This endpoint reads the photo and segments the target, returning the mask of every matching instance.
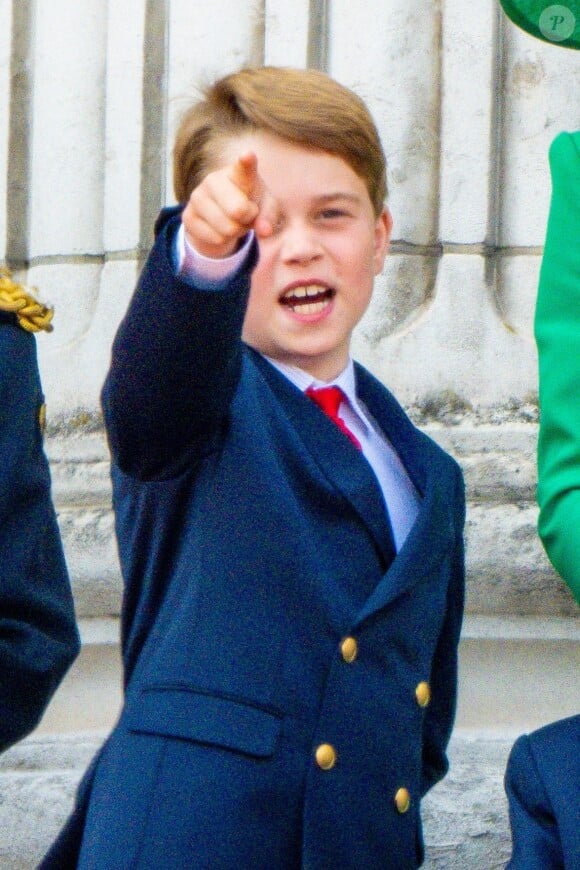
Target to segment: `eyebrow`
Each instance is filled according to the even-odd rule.
[[[360,204],[361,199],[358,195],[340,191],[335,192],[314,197],[314,202],[321,204],[338,200],[342,200],[350,202],[354,204]]]

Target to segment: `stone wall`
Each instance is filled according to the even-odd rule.
[[[469,502],[467,528],[468,600],[462,647],[458,725],[452,747],[452,772],[426,801],[428,867],[501,867],[510,849],[502,784],[506,754],[516,733],[578,710],[574,681],[580,661],[579,610],[544,558],[535,530],[536,357],[532,331],[533,308],[549,200],[548,146],[558,131],[577,128],[580,111],[580,67],[576,53],[540,42],[515,29],[501,14],[496,0],[468,4],[454,0],[237,0],[83,0],[0,0],[0,257],[56,306],[55,332],[38,340],[49,418],[47,448],[52,465],[55,495],[83,637],[83,652],[36,733],[0,759],[0,867],[32,868],[69,809],[75,783],[115,716],[120,700],[117,638],[120,584],[112,526],[107,454],[97,402],[115,329],[124,311],[148,247],[157,210],[171,200],[170,150],[176,119],[204,81],[248,62],[322,67],[366,98],[378,122],[389,163],[390,205],[395,221],[393,246],[371,306],[355,337],[355,353],[400,397],[416,421],[457,457],[466,474]]]

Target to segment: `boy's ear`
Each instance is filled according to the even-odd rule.
[[[385,259],[389,246],[393,222],[392,215],[386,206],[376,220],[375,229],[374,275],[378,275],[382,271]]]

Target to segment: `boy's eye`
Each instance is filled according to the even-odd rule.
[[[337,208],[328,208],[320,211],[320,216],[325,219],[335,219],[347,216],[347,212],[343,209]]]

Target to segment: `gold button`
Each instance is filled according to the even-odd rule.
[[[425,681],[421,681],[417,686],[415,692],[416,699],[419,706],[423,708],[429,704],[431,697],[431,692],[430,688],[429,683]]]
[[[42,403],[39,408],[38,417],[39,425],[41,433],[44,435],[46,428],[46,407],[45,403]]]
[[[336,762],[337,755],[333,746],[329,744],[320,744],[316,750],[315,755],[316,762],[322,770],[329,770],[333,768]]]
[[[409,810],[411,803],[411,797],[409,791],[403,787],[398,789],[394,798],[396,807],[399,813],[404,814]]]
[[[356,659],[358,652],[358,645],[356,639],[353,637],[346,637],[342,642],[340,647],[343,660],[347,663],[352,663]]]

